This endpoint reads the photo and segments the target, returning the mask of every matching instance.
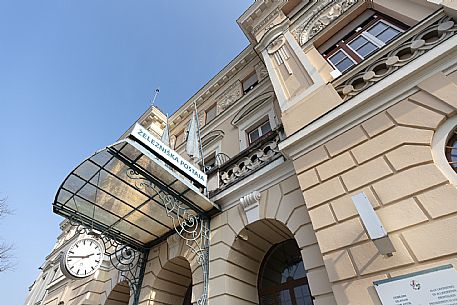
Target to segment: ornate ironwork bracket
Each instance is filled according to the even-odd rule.
[[[69,219],[71,225],[76,227],[76,233],[79,234],[91,235],[98,238],[104,244],[105,254],[109,259],[113,267],[120,272],[121,280],[128,282],[131,293],[134,297],[133,305],[139,304],[139,298],[143,279],[147,260],[148,251],[144,249],[141,251],[130,247],[112,238],[94,231],[84,226],[76,219]]]
[[[197,256],[197,263],[202,267],[203,281],[203,292],[197,302],[198,305],[206,305],[208,301],[209,269],[209,249],[210,227],[210,221],[205,215],[199,214],[164,189],[159,187],[132,169],[127,170],[128,177],[137,181],[135,184],[137,188],[148,188],[158,195],[162,203],[166,210],[167,216],[173,220],[173,225],[176,232],[185,242],[187,247]]]

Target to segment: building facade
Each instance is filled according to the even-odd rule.
[[[416,0],[359,0],[256,0],[237,21],[251,44],[169,118],[171,147],[184,157],[188,123],[196,103],[198,108],[204,161],[197,164],[208,174],[208,198],[219,206],[221,210],[210,219],[208,291],[208,304],[270,304],[359,305],[382,304],[373,282],[449,264],[457,268],[457,136],[457,24],[457,2]],[[73,241],[84,236],[68,221],[63,221],[61,235],[31,289],[25,305],[97,304],[110,305],[132,304],[134,300],[128,279],[107,259],[94,275],[84,280],[68,280],[59,269],[59,254]],[[139,304],[196,304],[204,291],[205,275],[197,255],[175,233],[149,250],[139,296]],[[374,238],[353,197],[362,191],[388,234],[380,238]],[[166,118],[156,107],[151,107],[137,122],[159,137],[166,124]]]

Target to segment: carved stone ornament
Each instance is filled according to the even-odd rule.
[[[267,50],[268,54],[273,55],[275,59],[278,66],[284,64],[285,67],[289,75],[290,75],[294,74],[290,66],[287,62],[287,61],[290,57],[290,55],[285,44],[286,40],[284,36],[285,35],[280,35],[268,45]]]
[[[309,12],[305,13],[305,18],[300,21],[301,25],[292,33],[296,38],[301,46],[303,45],[308,41],[324,29],[334,20],[340,16],[359,1],[357,0],[321,0],[319,1],[314,1],[314,5],[310,6]]]
[[[257,25],[253,28],[252,33],[255,35],[260,31],[265,28],[269,27],[270,26],[266,26],[282,12],[280,8],[281,7],[277,7]]]
[[[259,62],[256,66],[255,64],[255,69],[257,76],[258,80],[260,81],[267,77],[268,76],[268,72],[266,67],[264,63],[263,62]]]
[[[229,87],[221,94],[216,98],[217,102],[217,112],[218,114],[222,112],[235,102],[240,98],[243,96],[243,90],[242,86],[241,81],[238,80]]]
[[[254,222],[259,219],[259,202],[261,198],[261,193],[257,191],[253,191],[253,192],[247,195],[240,198],[240,204],[243,208],[244,210],[249,224]]]
[[[276,38],[268,45],[267,50],[270,55],[276,52],[284,45],[286,40],[285,39],[284,35],[281,35]]]

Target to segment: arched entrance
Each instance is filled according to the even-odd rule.
[[[301,253],[292,233],[282,222],[272,219],[262,219],[249,224],[241,230],[232,245],[227,258],[227,273],[233,275],[226,280],[227,290],[231,293],[226,302],[230,303],[232,299],[242,299],[245,304],[276,305],[313,305],[306,277],[306,272]],[[292,302],[292,296],[297,300]]]
[[[130,294],[130,289],[128,283],[125,281],[119,283],[112,289],[105,302],[104,305],[127,305],[129,304]]]
[[[158,274],[153,284],[151,304],[158,305],[191,305],[192,289],[192,275],[190,265],[188,261],[184,257],[178,256],[168,261],[162,268]]]

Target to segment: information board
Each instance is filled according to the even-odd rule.
[[[457,273],[451,264],[443,266],[388,279],[378,281],[374,282],[374,286],[383,305],[457,305]]]

